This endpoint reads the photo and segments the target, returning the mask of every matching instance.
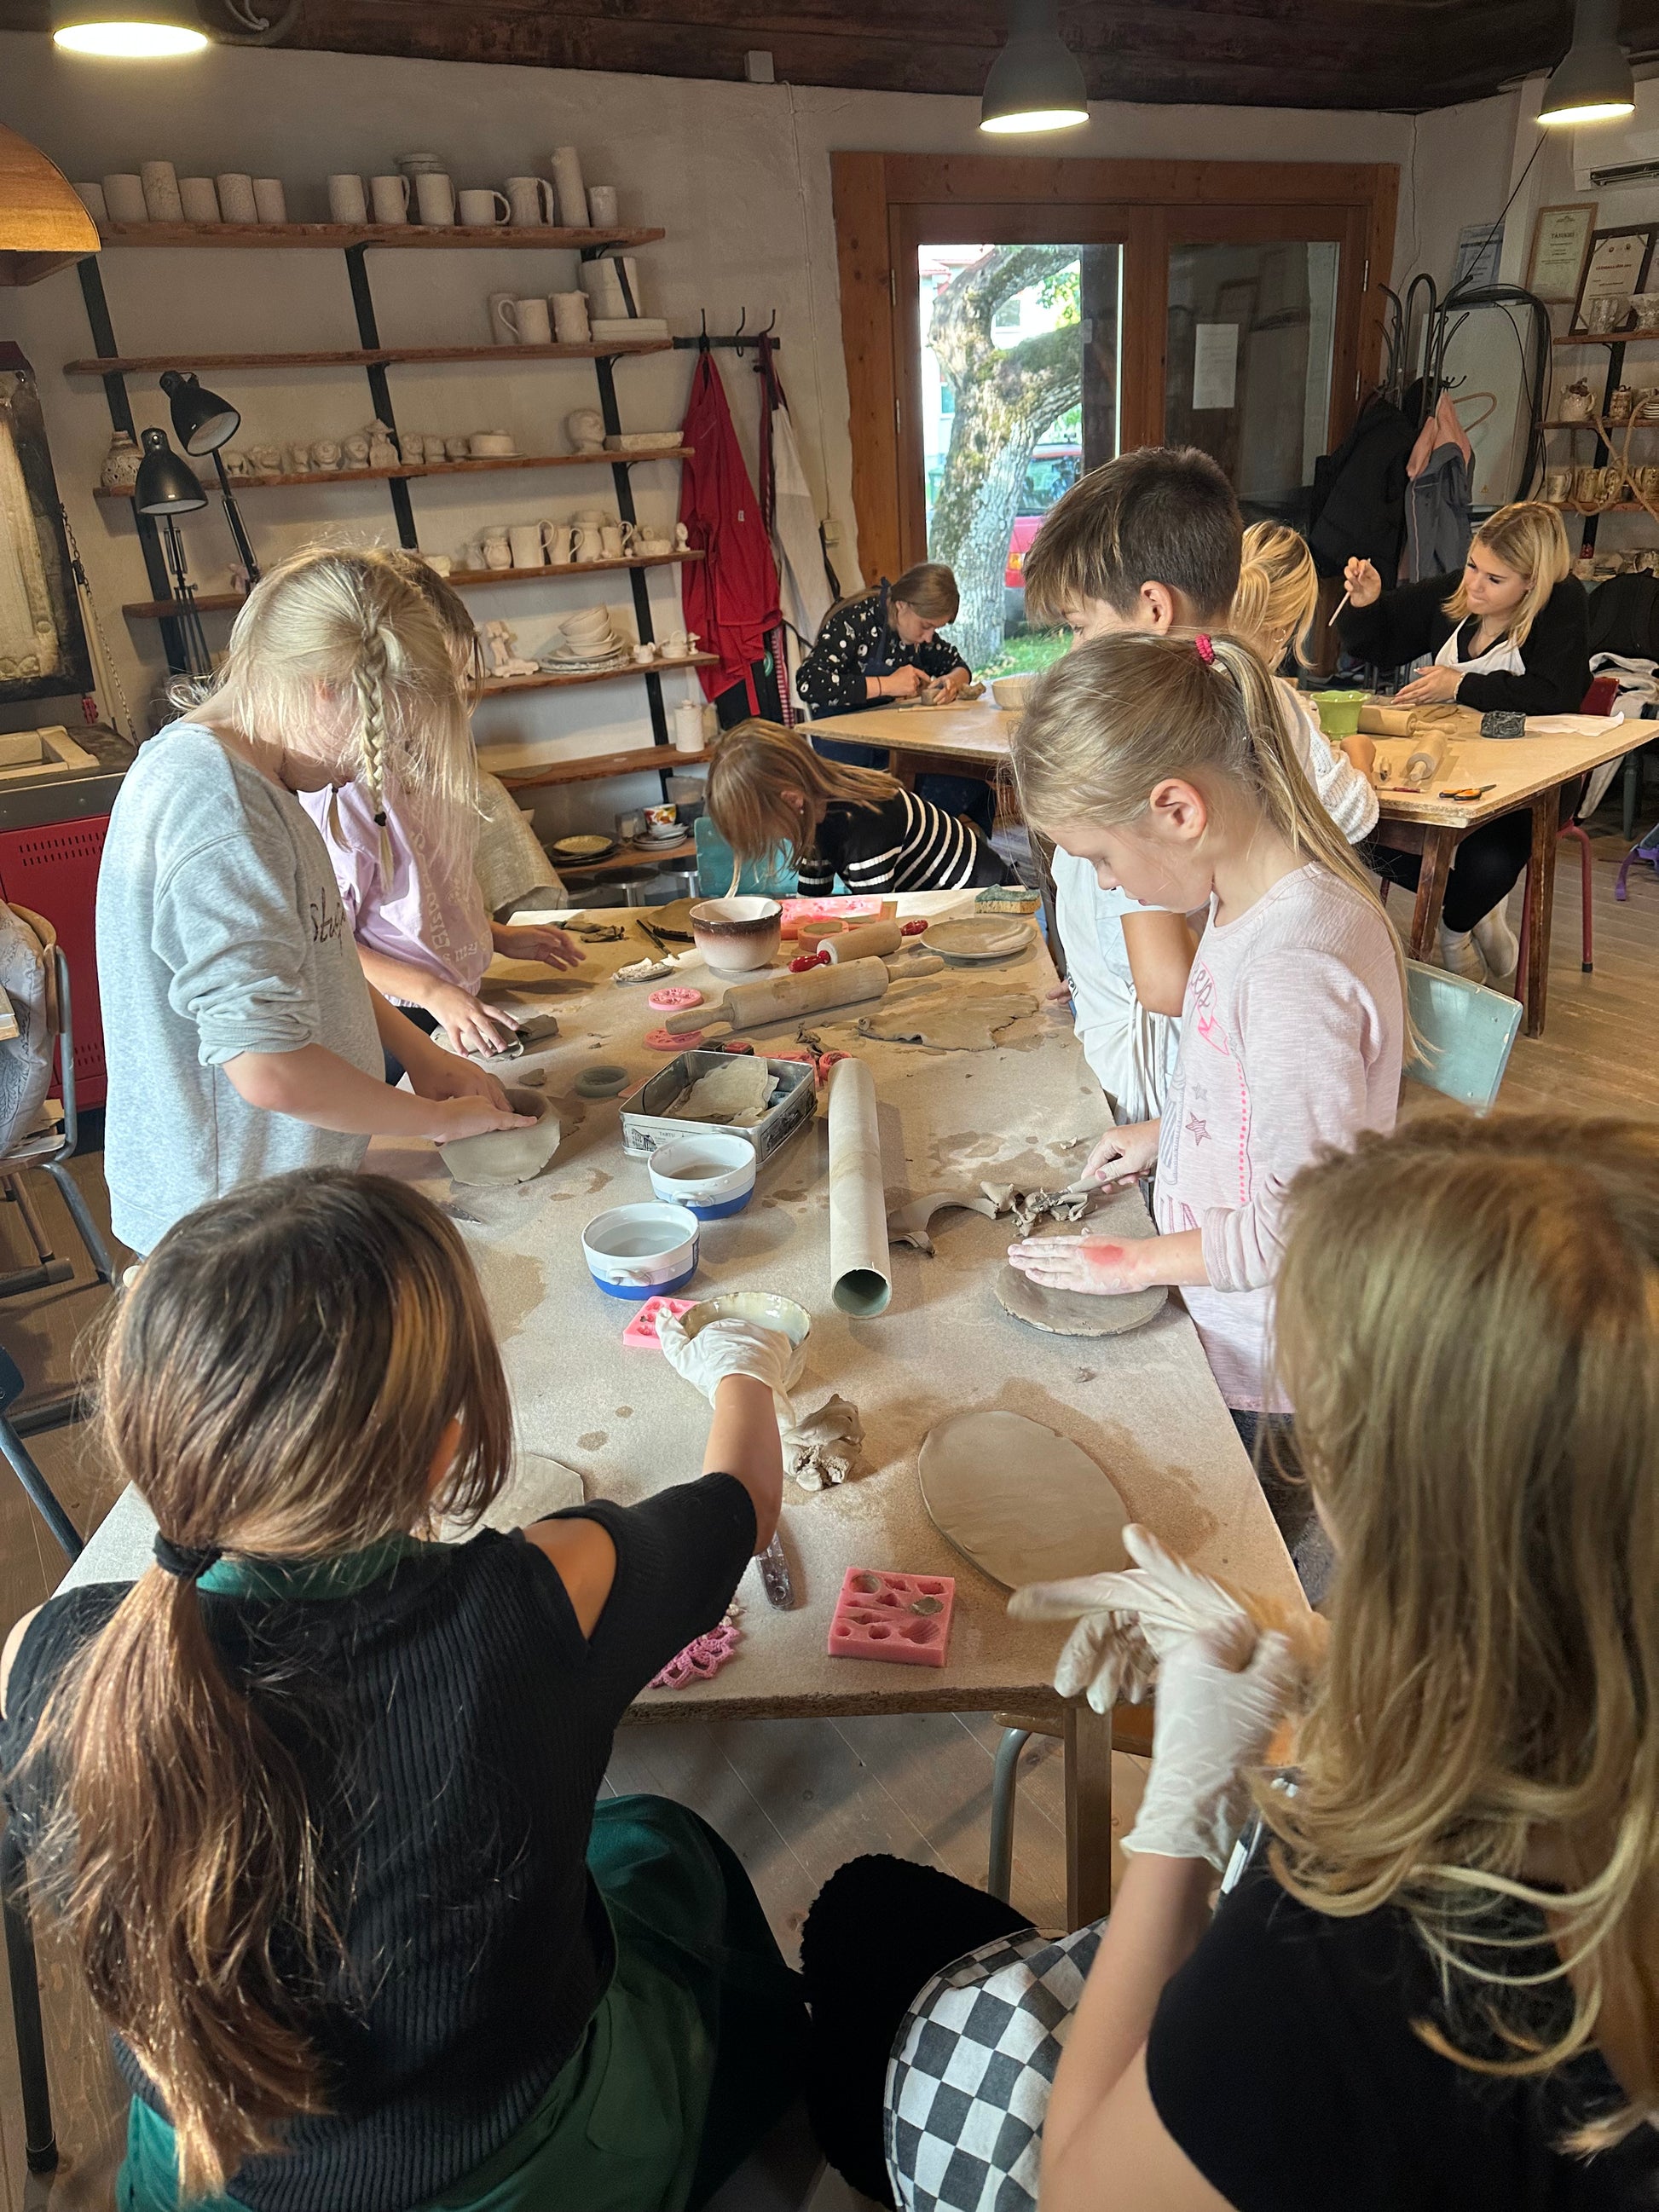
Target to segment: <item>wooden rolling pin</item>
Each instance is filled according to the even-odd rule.
[[[884,959],[899,953],[905,943],[901,926],[892,920],[869,923],[821,939],[821,947],[834,965],[848,964],[858,959],[874,957]]]
[[[889,988],[889,971],[882,960],[872,957],[838,966],[818,967],[799,975],[784,974],[730,986],[717,1007],[701,1006],[668,1018],[664,1026],[673,1036],[724,1028],[736,1032],[843,1006],[881,998]]]

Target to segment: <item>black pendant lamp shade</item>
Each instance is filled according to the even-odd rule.
[[[161,390],[168,396],[174,433],[186,453],[195,456],[208,455],[224,445],[235,434],[242,418],[233,404],[201,387],[196,375],[168,370],[159,379]]]
[[[151,427],[142,433],[143,453],[135,487],[135,504],[139,512],[149,514],[171,515],[201,510],[208,505],[208,494],[187,464],[171,450],[165,431]]]

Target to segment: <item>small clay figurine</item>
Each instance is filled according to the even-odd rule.
[[[372,441],[366,431],[350,434],[343,442],[343,456],[345,466],[353,469],[360,469],[368,467]]]
[[[310,448],[303,444],[295,443],[289,446],[286,457],[286,471],[296,475],[310,472]]]
[[[518,654],[514,630],[505,621],[498,619],[483,624],[481,636],[489,659],[491,677],[507,678],[538,673],[538,664]]]
[[[566,416],[565,427],[574,451],[580,453],[600,452],[604,450],[605,424],[602,414],[595,409],[579,409]]]
[[[683,522],[677,522],[674,527],[674,550],[679,552],[684,552],[690,550],[690,536],[689,526]]]
[[[389,428],[377,418],[368,426],[368,465],[374,468],[394,468],[399,465],[399,457]]]
[[[282,472],[283,455],[280,447],[271,444],[261,444],[249,449],[249,459],[253,471],[261,474],[276,474]]]
[[[246,477],[252,472],[252,465],[248,453],[241,449],[228,447],[222,450],[221,456],[227,475],[233,477]]]
[[[338,470],[342,463],[342,447],[338,442],[330,440],[323,440],[316,442],[310,447],[310,462],[313,471],[330,472]]]

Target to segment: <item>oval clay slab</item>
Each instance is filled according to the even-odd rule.
[[[932,1429],[921,1447],[919,1474],[923,1504],[942,1535],[993,1579],[1012,1589],[1030,1583],[1120,1570],[1127,1565],[1121,1534],[1130,1516],[1112,1481],[1080,1447],[1048,1428],[1010,1411],[959,1414]]]

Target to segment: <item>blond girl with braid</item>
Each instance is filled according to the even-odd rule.
[[[1159,1120],[1113,1128],[1090,1158],[1085,1180],[1130,1183],[1156,1169],[1156,1237],[1126,1243],[1088,1234],[1019,1243],[1009,1256],[1034,1281],[1068,1290],[1106,1295],[1158,1285],[1180,1285],[1240,1435],[1252,1445],[1263,1415],[1285,1416],[1290,1402],[1264,1371],[1286,1184],[1323,1146],[1349,1146],[1361,1132],[1393,1127],[1407,1031],[1401,951],[1360,863],[1318,800],[1301,765],[1273,676],[1237,639],[1182,630],[1119,632],[1078,647],[1046,673],[1014,735],[1012,754],[1027,821],[1095,869],[1099,883],[1157,908],[1210,913],[1187,982],[1176,1072]]]
[[[357,1167],[372,1135],[444,1139],[517,1125],[499,1084],[425,1036],[366,982],[329,857],[296,794],[336,784],[361,784],[380,828],[391,793],[432,801],[437,817],[463,825],[473,796],[473,757],[461,684],[441,627],[420,593],[372,554],[313,548],[267,574],[239,615],[216,684],[198,708],[143,748],[116,802],[100,872],[96,927],[109,1075],[105,1163],[116,1235],[142,1254],[185,1212],[244,1182],[296,1168]],[[383,1079],[387,1052],[407,1071],[411,1090],[392,1090]]]

